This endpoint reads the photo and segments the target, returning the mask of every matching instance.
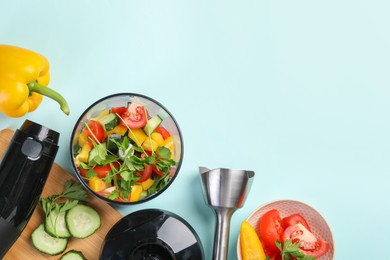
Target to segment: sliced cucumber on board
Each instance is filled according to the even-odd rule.
[[[56,238],[47,233],[44,228],[44,223],[39,226],[34,230],[31,236],[33,245],[40,251],[47,254],[52,255],[56,255],[60,254],[64,252],[66,248],[68,243],[68,239],[66,238]]]
[[[101,226],[101,220],[100,216],[96,210],[89,206],[79,204],[67,211],[65,218],[67,227],[72,236],[78,238],[85,238],[95,233],[97,229]]]
[[[68,238],[72,236],[71,235],[67,228],[65,221],[65,214],[67,213],[63,212],[51,211],[45,221],[45,231],[54,237],[64,238]]]
[[[86,260],[85,256],[83,255],[81,251],[73,250],[71,250],[65,253],[65,254],[61,256],[60,260]]]

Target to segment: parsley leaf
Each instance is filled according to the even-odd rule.
[[[132,176],[132,173],[129,171],[123,171],[119,173],[121,174],[120,175],[124,181],[128,181],[131,180]]]
[[[80,183],[66,181],[64,191],[60,194],[54,195],[50,197],[45,198],[41,198],[40,201],[42,208],[45,214],[45,221],[53,211],[55,213],[58,215],[58,213],[67,211],[77,205],[79,201],[88,201],[88,195],[86,191]],[[56,226],[53,222],[54,231],[56,234]],[[65,199],[65,202],[59,202],[60,199]]]
[[[171,157],[171,152],[167,147],[161,146],[162,147],[158,147],[158,154],[159,158],[164,159],[170,159]]]
[[[105,196],[108,197],[106,198],[113,200],[117,199],[119,195],[118,190],[113,190],[112,193],[111,193]]]
[[[80,183],[68,181],[65,184],[65,188],[63,192],[58,196],[65,198],[79,200],[84,201],[88,201],[88,195],[86,191]]]
[[[314,257],[305,255],[300,249],[300,243],[292,243],[292,239],[288,239],[282,244],[279,240],[275,242],[276,245],[281,252],[282,260],[291,260],[294,258],[293,257],[298,260],[317,260]]]

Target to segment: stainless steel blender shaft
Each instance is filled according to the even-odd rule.
[[[235,210],[242,207],[252,184],[254,175],[254,171],[235,170],[222,168],[211,170],[204,167],[198,167],[201,174],[203,193],[207,204],[214,210],[217,221],[215,231],[213,257],[214,260],[227,260],[229,240],[230,220]]]
[[[215,229],[214,240],[215,238],[213,253],[213,259],[216,260],[223,260],[227,259],[228,251],[229,239],[230,221],[233,214],[235,210],[230,208],[214,208],[214,209],[216,216],[217,221]]]

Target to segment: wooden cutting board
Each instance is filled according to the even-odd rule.
[[[92,260],[98,259],[102,243],[106,235],[110,229],[116,222],[122,218],[121,214],[108,204],[90,195],[90,201],[88,204],[95,208],[100,213],[102,220],[102,225],[94,235],[84,239],[71,238],[69,241],[68,246],[65,252],[72,249],[78,250],[83,252],[87,259]],[[55,256],[49,256],[36,250],[33,246],[30,238],[33,230],[43,222],[43,212],[40,205],[38,205],[26,227],[19,238],[7,253],[3,259],[8,260],[29,259],[27,260],[40,259],[59,259],[61,255]],[[60,193],[64,190],[64,185],[67,180],[75,180],[75,178],[69,173],[56,164],[54,163],[41,196],[46,197]],[[11,129],[5,129],[0,131],[0,157],[1,159],[14,133]]]

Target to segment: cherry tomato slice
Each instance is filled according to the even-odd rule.
[[[94,120],[90,120],[87,125],[87,126],[84,127],[83,132],[88,138],[88,140],[92,140],[93,142],[100,143],[104,140],[105,135],[105,131],[102,125],[98,122]]]
[[[301,223],[304,227],[310,231],[312,231],[311,230],[307,222],[303,216],[298,213],[294,214],[293,214],[284,218],[283,219],[283,223],[285,228],[289,227],[287,226],[292,226],[296,224]]]
[[[96,172],[96,176],[100,178],[105,178],[107,175],[112,169],[110,164],[107,164],[103,166],[96,165],[93,169]],[[112,164],[115,168],[119,168],[119,164],[120,163],[114,162]]]
[[[86,174],[88,170],[84,169],[83,169],[80,167],[78,167],[78,171],[79,171],[81,176],[86,177],[87,177]]]
[[[120,124],[127,126],[132,129],[136,129],[144,127],[146,125],[147,121],[146,117],[148,116],[146,111],[146,108],[143,106],[135,103],[131,103],[127,110],[122,115],[123,120],[120,121]]]
[[[144,150],[144,151],[147,155],[148,156],[152,156],[153,154],[153,152],[152,151]],[[143,159],[145,155],[143,153],[141,157]]]
[[[305,228],[305,226],[300,223],[287,227],[284,231],[282,235],[282,240],[283,242],[291,238],[293,243],[300,243],[300,250],[305,254],[317,258],[327,253],[331,245],[327,242],[316,238],[309,230]]]
[[[279,210],[273,209],[264,214],[260,219],[257,228],[257,232],[261,241],[263,246],[272,253],[278,253],[281,251],[277,247],[275,243],[277,240],[281,241],[281,236],[284,230],[282,221],[281,216]]]
[[[160,125],[156,128],[155,132],[156,131],[158,133],[160,133],[164,140],[168,138],[169,136],[170,138],[170,133],[163,127]]]
[[[154,164],[152,164],[151,167],[153,172],[160,176],[164,176],[164,173],[159,170],[158,169],[156,165]]]
[[[112,109],[111,107],[111,112],[115,114],[117,114],[121,116],[127,111],[127,107],[113,107]]]
[[[145,181],[150,178],[152,173],[152,169],[151,165],[145,165],[144,170],[145,171],[140,172],[136,172],[142,177],[137,181],[140,183]]]
[[[265,248],[264,247],[264,252],[267,258],[268,256],[269,260],[282,260],[282,257],[280,253],[270,252],[269,249]]]

